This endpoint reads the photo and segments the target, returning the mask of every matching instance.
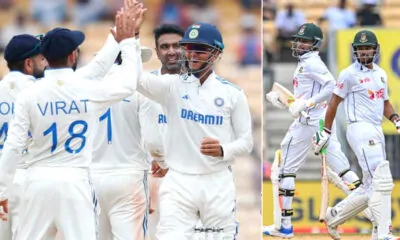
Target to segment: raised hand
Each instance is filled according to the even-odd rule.
[[[138,34],[140,30],[141,26],[144,21],[144,15],[147,10],[147,9],[143,7],[143,3],[140,3],[136,0],[124,0],[124,10],[134,14],[134,17],[136,20],[134,24],[134,32]]]
[[[127,11],[125,11],[122,7],[117,13],[115,19],[115,23],[116,29],[112,29],[110,30],[115,39],[118,43],[125,39],[132,38],[135,36],[134,31],[134,24],[136,20],[134,17],[134,13]]]

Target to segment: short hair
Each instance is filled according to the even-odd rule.
[[[10,71],[15,71],[24,72],[25,60],[26,59],[19,61],[7,62],[7,65]]]
[[[175,24],[163,24],[154,29],[153,33],[155,38],[155,43],[156,47],[158,46],[157,43],[161,35],[168,34],[176,34],[181,36],[182,37],[183,37],[185,32],[184,31],[182,28]]]

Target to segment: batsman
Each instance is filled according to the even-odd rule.
[[[271,179],[274,191],[274,225],[263,227],[263,233],[266,235],[286,238],[290,238],[294,236],[291,222],[291,218],[293,214],[292,202],[295,191],[295,183],[296,173],[305,162],[308,152],[311,148],[311,140],[314,133],[319,129],[319,120],[324,118],[326,110],[326,106],[325,102],[331,98],[335,83],[334,78],[325,65],[319,56],[319,52],[323,39],[323,34],[321,28],[312,23],[306,23],[301,26],[293,37],[292,48],[292,55],[298,59],[298,65],[294,73],[293,83],[295,100],[290,107],[289,110],[295,119],[291,125],[281,144],[281,150],[277,151],[272,169]],[[348,160],[341,150],[340,143],[336,140],[335,129],[332,130],[332,141],[326,152],[328,164],[332,170],[342,178],[347,183],[355,188],[360,185],[360,181],[357,175],[351,171]],[[269,92],[266,97],[273,105],[279,108],[285,107],[279,100],[279,93],[275,92]],[[303,111],[305,111],[309,118],[304,117]]]
[[[400,120],[398,115],[389,100],[387,83],[388,79],[386,72],[374,62],[378,58],[380,47],[376,35],[370,30],[361,30],[355,35],[352,46],[354,62],[340,73],[338,81],[336,85],[326,113],[324,130],[318,131],[313,139],[314,146],[316,155],[323,148],[331,144],[330,133],[339,103],[344,102],[346,118],[348,125],[346,135],[349,144],[357,158],[363,174],[362,185],[335,206],[327,209],[326,218],[326,225],[331,236],[336,240],[341,239],[336,227],[366,208],[368,206],[378,227],[372,232],[372,240],[389,240],[400,239],[391,234],[391,194],[394,186],[388,162],[386,158],[384,134],[381,126],[384,116],[392,122],[400,133]]]

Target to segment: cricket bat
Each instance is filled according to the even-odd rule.
[[[279,94],[279,99],[278,99],[280,102],[288,107],[296,100],[292,92],[291,92],[286,88],[280,84],[276,82],[274,82],[273,86],[271,91],[278,92]],[[304,118],[305,117],[308,121],[310,118],[306,112],[302,110],[301,114]]]
[[[319,219],[320,223],[325,221],[326,213],[329,201],[328,179],[327,173],[326,158],[326,148],[323,148],[321,151],[322,164],[321,167],[321,203],[320,210]],[[324,127],[324,121],[322,118],[319,123],[319,127],[320,131],[322,131]]]

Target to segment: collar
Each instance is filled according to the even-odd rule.
[[[13,79],[23,79],[24,81],[27,80],[31,81],[35,81],[38,80],[34,77],[30,75],[25,74],[19,71],[11,71],[7,74],[8,78]]]
[[[48,77],[52,78],[56,77],[56,78],[60,76],[61,75],[69,74],[74,72],[72,68],[48,68],[50,69],[46,69],[44,73],[45,78],[49,78]]]
[[[200,79],[193,74],[188,75],[190,74],[185,73],[185,74],[179,76],[183,77],[184,81],[187,82],[198,82],[200,85]],[[215,73],[213,69],[212,71],[208,77],[204,82],[202,85],[202,86],[206,86],[210,84],[211,83],[213,79],[215,79],[216,74]]]
[[[371,69],[370,69],[360,63],[356,60],[353,64],[353,65],[356,70],[361,72],[376,71],[378,70],[377,66],[374,62],[373,64],[373,68]]]
[[[319,56],[319,51],[311,51],[309,52],[308,52],[300,56],[299,57],[299,61],[306,61],[304,60],[312,58],[314,57]]]

